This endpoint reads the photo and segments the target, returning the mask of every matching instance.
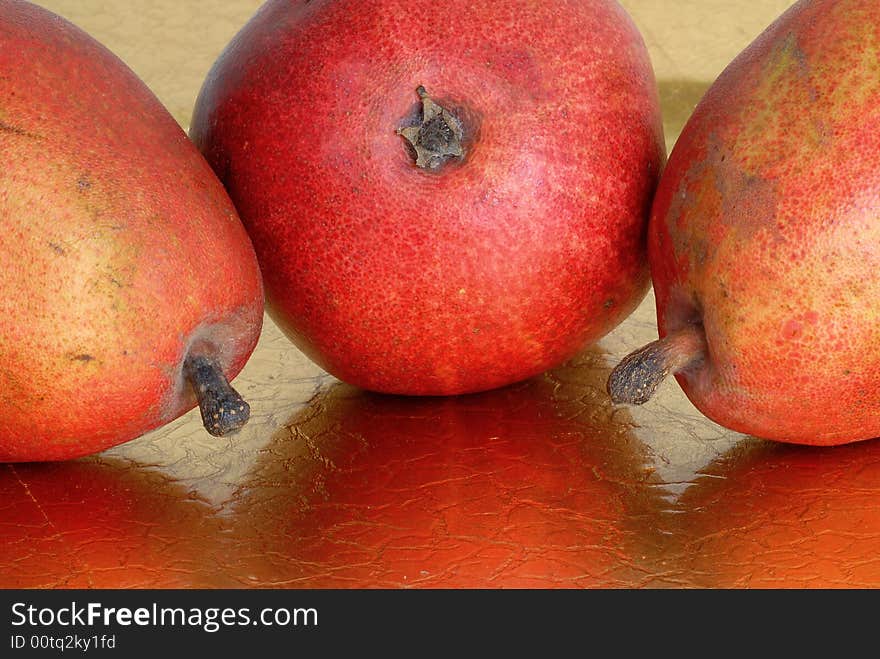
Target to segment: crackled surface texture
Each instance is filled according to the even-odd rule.
[[[650,405],[615,409],[603,389],[610,368],[629,351],[657,337],[652,294],[634,314],[598,344],[556,370],[505,389],[460,398],[408,399],[366,394],[336,381],[305,358],[268,319],[254,356],[233,384],[251,402],[252,419],[240,434],[219,440],[204,433],[196,411],[146,436],[93,457],[53,465],[0,465],[0,587],[231,587],[235,588],[508,587],[878,587],[880,576],[880,443],[873,441],[829,449],[775,445],[725,430],[698,414],[673,380],[662,383]],[[257,6],[258,2],[99,2],[95,0],[57,0],[44,3],[99,36],[142,75],[185,127],[202,76],[221,47]],[[710,80],[789,2],[695,0],[667,15],[649,0],[624,2],[645,35],[660,82],[668,147]]]

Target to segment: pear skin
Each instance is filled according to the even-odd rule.
[[[4,0],[0,5],[0,227],[0,381],[5,407],[0,432],[0,462],[58,460],[89,454],[132,439],[173,420],[202,401],[207,430],[219,435],[236,431],[247,418],[247,405],[227,383],[240,371],[255,346],[262,325],[263,291],[253,248],[222,185],[182,129],[147,87],[124,63],[87,34],[53,13],[21,0]]]
[[[762,438],[802,444],[835,445],[880,436],[880,229],[880,4],[875,0],[801,0],[784,13],[727,67],[701,100],[674,147],[654,200],[649,228],[649,259],[655,292],[660,342],[623,360],[609,378],[608,389],[618,403],[642,403],[665,373],[673,373],[687,396],[702,413],[725,427]]]

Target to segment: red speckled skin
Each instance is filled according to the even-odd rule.
[[[0,434],[0,461],[61,460],[92,453],[131,439],[172,420],[196,404],[180,372],[186,347],[199,338],[214,344],[228,378],[238,373],[256,344],[262,321],[262,286],[253,248],[220,182],[176,122],[140,80],[121,61],[79,29],[52,13],[19,0],[2,0],[0,8],[0,227],[0,386],[5,401]]]
[[[651,218],[649,250],[661,335],[701,317],[706,333],[710,357],[700,366],[677,377],[686,394],[703,413],[724,426],[759,437],[795,443],[831,445],[880,436],[880,168],[880,9],[876,0],[815,0],[796,3],[733,62],[705,95],[676,144],[658,190]]]
[[[267,2],[225,50],[205,82],[195,108],[191,134],[228,189],[253,240],[262,267],[270,312],[289,337],[321,366],[347,382],[375,391],[410,394],[455,394],[493,388],[543,372],[607,333],[634,309],[648,288],[645,234],[650,203],[665,155],[655,81],[643,40],[622,8],[610,0],[497,0],[487,4],[461,0],[288,0]],[[418,111],[418,85],[463,119],[468,140],[465,160],[434,173],[417,168],[397,130]]]

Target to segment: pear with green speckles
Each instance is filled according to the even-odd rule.
[[[654,201],[649,229],[649,253],[661,339],[625,358],[610,375],[609,391],[617,402],[645,403],[665,376],[673,372],[687,396],[706,416],[731,429],[772,440],[815,445],[836,445],[880,436],[880,214],[880,4],[875,0],[801,0],[790,8],[733,61],[706,93],[675,145]]]
[[[240,370],[255,347],[263,319],[262,284],[253,249],[233,206],[213,172],[173,118],[134,73],[99,43],[64,19],[22,0],[1,0],[0,11],[0,236],[0,384],[5,404],[0,425],[0,462],[60,460],[96,452],[139,436],[166,423],[199,404],[207,430],[217,436],[234,432],[246,423],[250,408],[228,383]]]

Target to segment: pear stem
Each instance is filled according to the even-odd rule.
[[[420,85],[416,91],[422,103],[422,111],[419,123],[398,129],[397,133],[407,140],[415,156],[415,164],[422,169],[436,170],[453,158],[461,158],[465,155],[462,143],[464,133],[462,123],[456,116],[433,100],[428,94],[424,87]]]
[[[236,433],[247,423],[250,413],[250,406],[230,384],[224,375],[218,362],[209,349],[203,347],[191,349],[184,362],[184,374],[196,394],[204,427],[212,435],[220,437]]]
[[[640,405],[650,400],[660,383],[671,373],[676,373],[685,369],[705,358],[708,348],[702,324],[690,324],[627,355],[610,373],[607,383],[607,390],[613,402]]]

